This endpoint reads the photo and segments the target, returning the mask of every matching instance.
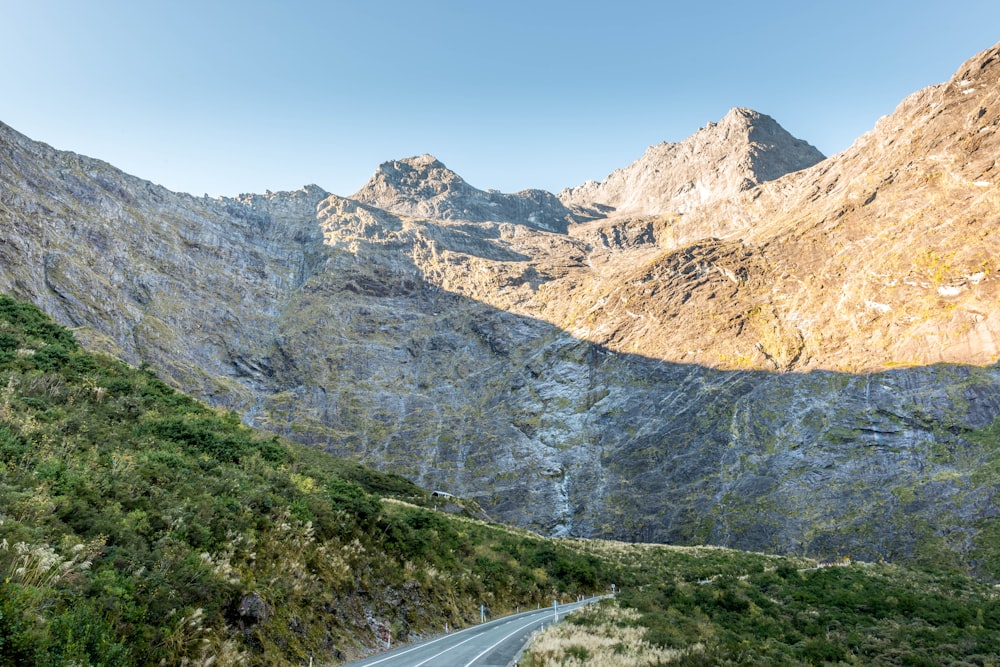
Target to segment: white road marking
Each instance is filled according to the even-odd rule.
[[[487,648],[477,655],[463,667],[471,667],[477,660],[485,655],[502,643],[514,635],[539,622],[537,619],[518,628]]]

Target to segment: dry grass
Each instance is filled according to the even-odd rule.
[[[540,634],[527,652],[521,664],[527,667],[547,667],[557,665],[561,667],[643,667],[666,664],[703,649],[702,644],[695,644],[685,649],[666,649],[653,646],[644,639],[646,629],[633,625],[640,615],[632,609],[622,609],[612,602],[578,612],[585,624],[569,622],[552,627]]]

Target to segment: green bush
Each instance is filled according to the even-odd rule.
[[[23,600],[23,593],[20,588],[0,581],[0,665],[12,667],[35,664],[35,656],[38,649],[39,639],[35,632],[37,628],[29,613],[29,607]]]

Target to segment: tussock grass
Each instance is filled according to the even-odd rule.
[[[607,602],[576,612],[567,622],[547,629],[534,641],[521,664],[527,667],[644,667],[668,664],[703,650],[703,645],[696,643],[686,649],[671,649],[655,646],[645,639],[646,629],[637,624],[642,616],[635,610],[622,608],[612,602]]]

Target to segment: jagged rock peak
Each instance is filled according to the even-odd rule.
[[[404,166],[409,167],[415,170],[423,170],[441,169],[445,170],[452,174],[455,174],[450,170],[448,170],[444,163],[434,156],[430,154],[422,154],[424,155],[414,156],[395,161],[388,161],[380,165],[380,170],[390,167],[397,167]]]
[[[473,222],[507,222],[526,225],[550,231],[565,232],[571,214],[553,194],[540,190],[526,190],[513,194],[506,194],[493,190],[483,191],[472,186],[432,155],[426,154],[382,163],[367,184],[349,198],[399,215],[446,220],[461,220]]]
[[[228,213],[237,217],[256,219],[269,219],[282,225],[287,229],[295,229],[300,236],[319,239],[319,231],[314,229],[318,204],[331,194],[314,184],[304,185],[300,190],[271,192],[269,189],[262,194],[241,194],[232,199],[224,197],[217,198],[218,203],[222,205]]]
[[[459,175],[445,166],[442,162],[432,155],[426,154],[402,159],[383,162],[377,169],[369,183],[358,194],[374,184],[379,183],[402,190],[429,183],[453,184],[459,187],[468,185]]]
[[[963,82],[971,83],[978,82],[993,85],[997,84],[997,73],[1000,68],[1000,42],[992,47],[974,56],[965,62],[951,79],[951,83],[963,84]]]
[[[565,189],[558,196],[563,203],[578,210],[606,212],[608,208],[632,215],[655,215],[674,212],[685,213],[717,200],[728,198],[762,183],[813,165],[824,159],[823,154],[810,144],[791,135],[770,116],[745,108],[733,108],[718,122],[711,122],[683,141],[676,143],[663,143],[649,147],[642,157],[631,165],[613,172],[602,182],[590,181],[578,187]]]

